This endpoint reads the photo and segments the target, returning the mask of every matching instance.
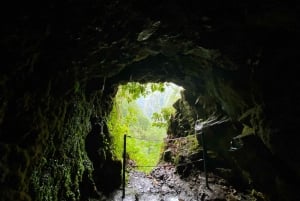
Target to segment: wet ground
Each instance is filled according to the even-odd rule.
[[[253,201],[257,199],[250,194],[252,193],[240,192],[231,186],[223,179],[209,173],[208,180],[209,189],[206,185],[205,175],[200,172],[195,173],[186,178],[181,178],[176,172],[174,166],[169,166],[167,167],[157,167],[148,175],[144,174],[144,173],[132,170],[129,174],[128,183],[125,192],[125,198],[122,198],[122,190],[117,191],[110,196],[106,201]]]

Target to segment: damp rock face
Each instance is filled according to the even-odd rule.
[[[162,165],[153,169],[149,175],[133,170],[128,173],[128,184],[125,190],[125,192],[117,191],[105,200],[111,201],[120,200],[124,192],[125,194],[124,201],[133,201],[137,200],[142,201],[154,200],[175,201],[190,201],[201,200],[206,201],[225,200],[243,200],[252,201],[262,199],[250,191],[246,192],[241,191],[231,186],[223,179],[209,174],[209,188],[207,188],[205,180],[205,175],[198,173],[193,174],[186,178],[183,178],[176,173],[176,169],[173,165],[159,164]]]
[[[90,134],[94,132],[93,118],[106,119],[112,107],[112,101],[118,85],[129,81],[148,82],[173,82],[185,88],[183,101],[177,103],[182,110],[171,121],[169,135],[173,137],[183,136],[193,133],[195,119],[231,119],[225,123],[209,126],[205,131],[211,158],[211,170],[218,168],[232,169],[236,176],[256,190],[263,193],[266,200],[300,200],[293,182],[299,180],[300,174],[299,146],[296,138],[299,120],[299,80],[296,71],[299,55],[297,40],[299,28],[296,18],[300,8],[291,1],[278,0],[239,2],[231,0],[225,2],[211,1],[128,1],[79,1],[55,2],[48,1],[31,5],[27,1],[16,5],[8,1],[2,8],[7,12],[1,12],[1,22],[0,115],[0,198],[6,200],[81,200],[101,197],[119,186],[121,165],[112,155],[110,134],[107,129],[94,133],[100,144],[88,143]],[[230,153],[230,141],[235,137],[241,139],[244,145]],[[113,178],[108,186],[108,178]]]

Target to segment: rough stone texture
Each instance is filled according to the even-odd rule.
[[[111,108],[111,102],[118,84],[130,81],[148,82],[171,81],[186,88],[185,96],[190,108],[204,120],[212,115],[230,117],[232,122],[222,128],[213,127],[209,130],[216,142],[211,148],[221,147],[225,148],[231,137],[241,134],[254,134],[256,141],[244,141],[246,149],[225,159],[233,158],[233,164],[237,165],[258,189],[274,200],[299,200],[292,183],[300,178],[300,164],[298,143],[295,139],[298,131],[299,113],[299,80],[296,72],[299,55],[297,37],[299,33],[299,25],[296,20],[299,12],[299,6],[292,1],[270,0],[242,2],[233,0],[225,1],[167,1],[149,0],[109,1],[105,0],[93,1],[46,1],[33,4],[25,1],[21,3],[7,2],[2,6],[1,24],[0,116],[0,198],[6,200],[79,200],[82,193],[79,189],[83,174],[92,175],[87,183],[95,181],[100,191],[106,180],[95,175],[99,167],[92,167],[85,145],[85,138],[91,130],[90,118],[94,115],[105,119]],[[119,174],[119,163],[108,157],[107,161],[101,161],[100,164],[115,164],[116,175]],[[276,167],[271,178],[269,167]],[[105,147],[101,148],[109,155],[110,151]],[[258,153],[253,147],[260,146]],[[222,153],[221,148],[217,152]]]

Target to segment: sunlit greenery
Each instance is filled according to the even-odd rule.
[[[123,152],[123,138],[124,134],[127,134],[127,153],[131,159],[135,161],[136,165],[141,166],[156,166],[159,160],[163,145],[163,140],[166,135],[167,124],[171,114],[175,112],[175,110],[172,106],[173,103],[180,98],[180,92],[181,88],[173,84],[167,83],[153,83],[143,84],[132,82],[125,85],[120,85],[114,101],[114,105],[109,117],[108,126],[113,136],[113,145],[112,149],[116,158],[121,159]],[[138,169],[148,172],[153,168],[147,167]]]
[[[158,127],[163,128],[167,127],[168,123],[168,121],[173,113],[175,113],[175,109],[172,107],[166,107],[161,109],[160,113],[158,112],[153,113],[152,118],[153,121],[152,125]]]

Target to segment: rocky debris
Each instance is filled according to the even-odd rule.
[[[197,201],[254,201],[258,199],[250,192],[242,192],[229,185],[226,180],[211,173],[208,175],[209,188],[206,187],[205,176],[202,172],[195,172],[186,178],[182,178],[178,175],[174,166],[164,164],[164,165],[154,168],[152,172],[148,175],[144,173],[133,170],[129,173],[129,177],[125,195],[126,195],[123,201]],[[108,200],[115,201],[122,200],[122,191],[116,191]]]

